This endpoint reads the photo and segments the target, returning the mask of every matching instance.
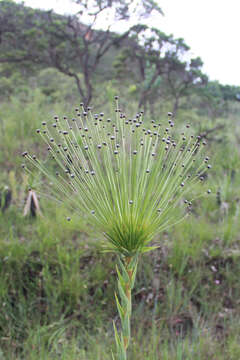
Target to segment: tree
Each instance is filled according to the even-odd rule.
[[[194,93],[198,88],[206,85],[208,80],[207,76],[201,70],[203,63],[200,57],[190,59],[190,61],[185,61],[181,59],[181,55],[188,51],[189,47],[184,43],[182,39],[177,39],[177,45],[175,54],[165,54],[168,58],[166,71],[165,78],[165,93],[170,96],[174,98],[173,110],[172,110],[175,115],[180,105],[180,100]]]
[[[161,75],[165,72],[166,62],[166,50],[174,46],[175,41],[172,35],[167,35],[163,32],[155,28],[150,28],[145,25],[136,25],[131,30],[129,35],[128,44],[119,55],[115,65],[118,74],[122,71],[126,72],[126,68],[131,69],[132,71],[132,76],[138,84],[139,92],[139,107],[143,107],[146,111],[147,104],[151,102],[153,92],[158,88],[161,81]]]
[[[229,110],[229,102],[235,102],[239,101],[238,96],[240,93],[240,87],[237,86],[225,85],[220,84],[218,81],[209,81],[206,85],[198,90],[198,94],[200,98],[204,103],[205,107],[208,111],[208,116],[214,119],[223,114],[228,114]]]
[[[150,101],[152,94],[153,90],[160,84],[160,80],[161,76],[165,71],[166,63],[166,56],[165,56],[167,48],[171,48],[174,44],[174,40],[172,35],[167,35],[163,32],[155,28],[146,29],[142,28],[141,31],[137,31],[138,37],[138,50],[134,50],[133,55],[136,59],[138,63],[141,81],[141,91],[139,101],[139,107],[146,107],[146,103]]]
[[[172,35],[168,35],[161,31],[155,28],[149,28],[143,25],[137,25],[131,29],[130,36],[131,41],[127,49],[123,49],[122,53],[120,54],[116,63],[117,72],[124,70],[125,72],[127,66],[132,68],[133,77],[138,84],[139,90],[139,107],[143,107],[145,111],[148,104],[152,110],[154,104],[160,96],[170,97],[174,99],[173,111],[175,114],[179,106],[180,99],[189,95],[192,91],[206,83],[207,77],[202,73],[201,68],[203,64],[201,58],[189,59],[189,46],[185,44],[183,39],[175,39]],[[133,61],[129,64],[129,57]]]
[[[77,85],[79,93],[85,105],[89,104],[93,95],[93,79],[97,68],[101,60],[110,49],[111,47],[119,45],[129,34],[132,28],[128,28],[123,34],[117,34],[111,31],[111,26],[116,21],[125,20],[129,19],[132,10],[138,13],[140,19],[149,15],[154,11],[162,12],[156,2],[151,0],[146,0],[138,2],[139,6],[133,9],[131,1],[117,0],[94,0],[90,3],[86,0],[82,1],[74,0],[74,2],[79,5],[79,10],[77,14],[65,17],[56,14],[51,11],[44,11],[36,10],[26,7],[22,4],[18,5],[8,1],[3,1],[0,5],[0,62],[16,63],[27,66],[30,64],[53,67],[74,79]],[[113,20],[109,24],[106,31],[96,30],[96,24],[101,15],[108,10],[113,10]],[[87,24],[82,24],[81,19],[87,19]]]

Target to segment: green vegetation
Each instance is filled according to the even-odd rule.
[[[113,321],[121,328],[113,296],[116,289],[116,255],[102,252],[102,237],[91,227],[87,217],[69,213],[67,208],[41,196],[38,201],[42,215],[33,216],[34,203],[23,216],[28,194],[28,183],[35,191],[42,177],[29,177],[20,166],[24,160],[21,155],[26,150],[44,159],[47,153],[36,131],[43,121],[51,121],[56,114],[70,116],[81,101],[76,83],[72,78],[47,65],[1,62],[0,67],[1,76],[0,107],[0,300],[2,310],[0,316],[0,359],[13,360],[53,359],[110,360],[114,341]],[[130,360],[203,360],[240,360],[239,306],[240,290],[240,255],[239,251],[240,229],[240,153],[239,122],[240,108],[237,99],[238,87],[226,86],[202,78],[204,82],[194,83],[180,96],[175,121],[176,132],[183,131],[185,123],[189,123],[193,132],[200,133],[207,142],[206,151],[213,166],[203,183],[213,191],[210,196],[193,201],[190,218],[154,237],[153,245],[161,245],[155,251],[144,254],[139,260],[138,271],[132,295],[132,337],[128,356]],[[166,75],[155,73],[159,63],[155,57],[145,59],[140,56],[132,65],[130,59],[132,49],[125,45],[114,48],[103,57],[93,78],[93,113],[101,111],[115,118],[113,98],[115,94],[119,94],[122,110],[132,116],[136,114],[143,90],[148,89],[146,93],[147,102],[144,122],[150,125],[152,119],[164,123],[167,119],[167,112],[174,109],[176,99]],[[175,87],[182,86],[181,77],[184,69],[180,66],[175,66],[170,78]],[[139,59],[143,59],[145,82],[141,80],[136,64]],[[148,88],[147,83],[152,84],[152,79],[156,79],[153,87]],[[78,70],[78,77],[83,78],[82,70]],[[71,216],[71,222],[66,221],[66,216]],[[202,187],[200,183],[197,192],[201,192]],[[0,63],[3,55],[1,45]]]

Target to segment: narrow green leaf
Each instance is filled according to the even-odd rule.
[[[123,331],[122,332],[124,337],[125,337],[129,338],[130,336],[130,316],[128,312],[127,314],[125,314],[123,323],[122,324]]]
[[[120,281],[119,280],[118,285],[119,293],[122,303],[123,308],[127,308],[125,307],[129,306],[129,302],[124,290],[121,285]]]
[[[136,275],[137,271],[137,264],[136,264],[133,270],[131,282],[131,289],[133,289],[135,282]]]
[[[118,266],[116,266],[116,269],[118,277],[118,281],[120,281],[122,288],[124,288],[126,281],[125,280],[119,271]]]
[[[116,328],[114,321],[113,323],[115,338],[115,340],[117,348],[117,352],[118,354],[120,347],[121,349],[121,341],[119,337],[118,332]]]
[[[121,260],[119,260],[119,265],[122,273],[122,277],[123,277],[125,283],[129,282],[129,277],[127,272],[125,266]]]
[[[116,302],[119,315],[122,323],[123,323],[124,317],[124,310],[121,305],[119,301],[116,292],[115,294],[115,298]]]
[[[160,247],[161,246],[150,246],[146,247],[143,247],[141,250],[142,253],[144,253],[152,251]]]

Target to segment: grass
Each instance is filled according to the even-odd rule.
[[[78,232],[71,223],[65,222],[61,232],[58,225],[64,221],[62,209],[49,211],[51,222],[44,219],[22,219],[21,213],[16,220],[19,209],[13,207],[1,217],[1,228],[6,230],[1,243],[0,294],[3,311],[0,318],[1,349],[6,359],[29,359],[42,358],[51,359],[58,356],[62,359],[110,359],[109,348],[112,344],[112,326],[111,319],[116,319],[116,312],[112,297],[115,273],[113,258],[102,254],[98,243],[85,224],[79,224]],[[222,249],[220,256],[212,256],[203,251],[212,247],[212,233],[193,222],[192,224],[182,223],[181,227],[165,234],[161,248],[154,254],[145,255],[140,264],[133,299],[134,308],[133,315],[133,337],[136,338],[129,355],[129,359],[139,359],[140,354],[144,354],[144,359],[202,359],[211,357],[217,359],[236,359],[239,352],[238,342],[239,300],[240,292],[238,279],[240,274],[239,255],[230,254],[230,248]],[[15,236],[7,237],[7,228],[9,223],[15,223]],[[192,250],[190,244],[194,245],[200,235],[206,241]],[[190,236],[194,227],[194,239]],[[176,238],[177,231],[182,235]],[[191,238],[186,243],[182,240]]]
[[[64,112],[59,106],[51,105],[42,111],[46,99],[36,93],[33,102],[22,105],[16,98],[1,107],[0,118],[4,120],[5,131],[1,147],[1,184],[11,187],[13,198],[10,207],[0,214],[0,302],[2,310],[0,316],[0,359],[45,359],[111,360],[110,349],[113,345],[112,319],[120,326],[112,295],[115,289],[115,256],[101,253],[101,240],[83,218],[72,217],[72,222],[65,221],[65,209],[40,198],[40,204],[44,217],[23,217],[23,207],[27,192],[27,182],[20,169],[21,159],[16,156],[30,145],[38,148],[37,137],[32,140],[28,136],[41,120],[56,112]],[[192,217],[161,236],[161,246],[156,252],[147,254],[140,260],[139,269],[133,294],[133,342],[129,354],[129,360],[196,360],[238,360],[240,356],[239,305],[240,291],[239,278],[240,274],[239,247],[240,234],[239,211],[239,193],[240,187],[239,168],[239,143],[230,127],[227,141],[210,144],[208,150],[214,164],[213,171],[208,180],[214,190],[212,196],[197,201],[192,210]],[[179,127],[182,122],[180,113]]]

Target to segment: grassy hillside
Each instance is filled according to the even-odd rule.
[[[1,199],[0,226],[0,299],[2,310],[0,316],[0,359],[95,359],[103,360],[111,359],[110,348],[114,346],[112,320],[118,321],[113,297],[116,273],[112,255],[102,253],[101,243],[103,239],[89,225],[84,218],[73,214],[71,223],[66,221],[67,210],[46,199],[40,198],[40,206],[43,216],[32,217],[29,213],[23,216],[29,185],[33,188],[37,187],[38,177],[28,178],[21,168],[23,150],[29,150],[44,157],[45,151],[35,132],[41,122],[57,114],[61,115],[70,114],[79,102],[73,83],[62,75],[57,79],[50,69],[45,69],[28,83],[19,84],[14,92],[1,100],[0,113],[0,171]],[[199,132],[216,128],[209,136],[207,151],[213,165],[213,169],[207,180],[212,191],[211,195],[194,203],[191,217],[154,240],[161,245],[159,249],[143,257],[139,265],[139,270],[133,295],[133,342],[128,359],[215,360],[238,360],[240,356],[239,306],[240,290],[240,254],[239,250],[240,232],[239,212],[240,208],[240,167],[239,108],[232,109],[228,118],[219,117],[211,121],[189,105],[179,111],[176,121],[179,132],[185,122],[190,123],[194,131]],[[108,80],[97,85],[96,110],[110,115],[113,111],[112,99],[117,90],[121,95],[121,103],[129,116],[137,110],[136,100],[128,89],[128,85]],[[160,121],[166,117],[170,102],[162,102],[156,116]],[[6,194],[11,192],[11,200],[8,207]],[[150,122],[151,118],[147,113],[145,121]]]

